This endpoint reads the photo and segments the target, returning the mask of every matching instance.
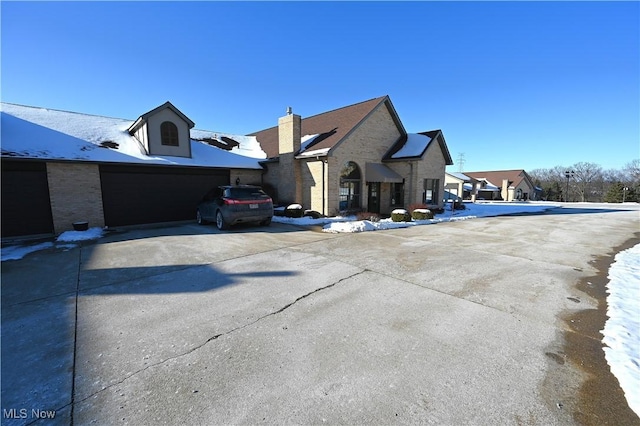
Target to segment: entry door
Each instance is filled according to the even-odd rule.
[[[380,182],[370,182],[368,188],[368,211],[372,213],[380,213],[380,202],[379,198],[380,192]]]

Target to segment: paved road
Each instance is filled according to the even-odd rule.
[[[193,224],[115,233],[79,248],[48,250],[2,264],[2,396],[3,424],[26,424],[55,409],[55,419],[41,424],[253,424],[260,423],[328,424],[398,423],[471,424],[574,424],[581,414],[580,387],[590,378],[583,368],[567,358],[567,334],[578,334],[562,320],[566,315],[597,307],[597,300],[575,287],[577,283],[597,272],[592,261],[640,234],[640,212],[581,208],[555,214],[490,218],[360,234],[327,234],[274,223],[270,228],[241,228],[225,233]]]

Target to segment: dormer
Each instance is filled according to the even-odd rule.
[[[128,129],[129,134],[135,137],[142,145],[145,149],[148,155],[163,155],[168,156],[191,157],[190,130],[195,124],[174,106],[169,101],[162,105],[140,116]]]

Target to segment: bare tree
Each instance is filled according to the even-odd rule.
[[[578,193],[582,202],[586,201],[590,198],[595,202],[594,198],[600,199],[603,196],[597,192],[595,184],[603,178],[602,168],[598,164],[585,162],[580,162],[573,165],[570,169],[574,172],[573,176],[574,180],[574,188]]]

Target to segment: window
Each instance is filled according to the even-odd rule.
[[[161,141],[162,145],[177,146],[179,145],[178,132],[177,126],[173,122],[166,121],[161,124]]]
[[[360,207],[360,196],[361,176],[359,168],[355,162],[347,162],[341,171],[340,176],[339,205],[340,211],[355,209]]]
[[[423,202],[426,204],[430,204],[435,205],[439,204],[440,199],[439,195],[440,179],[424,179],[424,198]]]
[[[391,206],[395,207],[404,205],[404,183],[391,183]]]

